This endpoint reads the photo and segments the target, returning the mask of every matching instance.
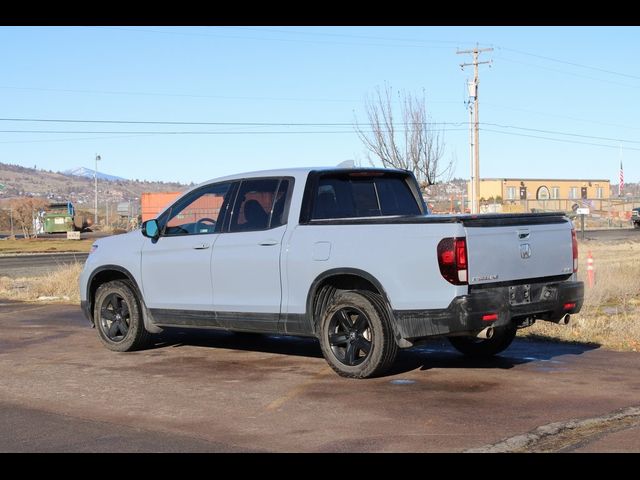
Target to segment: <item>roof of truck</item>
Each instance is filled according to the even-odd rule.
[[[296,178],[304,178],[312,171],[344,171],[346,172],[355,170],[360,171],[364,170],[369,171],[381,171],[390,172],[390,171],[405,172],[402,170],[367,167],[360,167],[346,168],[338,166],[322,166],[320,167],[304,167],[288,168],[256,171],[239,173],[223,177],[214,178],[201,183],[198,186],[220,181],[234,180],[243,178],[266,177],[277,177],[290,176]]]

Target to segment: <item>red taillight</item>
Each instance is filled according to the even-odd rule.
[[[575,229],[571,229],[572,240],[572,244],[573,266],[573,271],[575,274],[578,270],[578,248],[577,237]]]
[[[437,247],[438,262],[441,274],[446,280],[455,285],[463,285],[467,284],[467,258],[466,241],[465,237],[457,238],[448,237],[441,240]]]
[[[455,240],[455,246],[458,269],[462,269],[466,270],[467,266],[467,261],[466,242],[465,238],[459,238]]]
[[[498,319],[498,317],[497,313],[492,313],[494,314],[486,314],[482,316],[482,321],[494,321]]]
[[[449,250],[445,251],[441,254],[441,261],[446,265],[451,265],[455,263],[455,254],[453,250],[449,251]]]
[[[576,304],[574,303],[565,303],[563,307],[564,310],[571,310],[575,308]]]

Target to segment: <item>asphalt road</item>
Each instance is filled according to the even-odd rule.
[[[504,354],[492,361],[470,362],[439,340],[410,351],[403,351],[392,374],[379,379],[351,380],[338,377],[325,363],[315,340],[272,336],[251,336],[211,331],[164,334],[152,350],[118,354],[105,349],[76,306],[0,303],[0,452],[96,451],[100,452],[193,451],[226,452],[244,451],[297,452],[586,451],[640,452],[640,354],[615,352],[587,345],[517,340]]]
[[[56,266],[78,262],[84,263],[88,257],[88,253],[52,253],[48,254],[28,254],[22,255],[0,256],[0,276],[5,276],[14,278],[45,275],[51,272]]]

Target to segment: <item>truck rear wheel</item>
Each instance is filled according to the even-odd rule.
[[[139,303],[135,292],[130,283],[124,280],[116,280],[102,284],[96,291],[94,305],[94,321],[101,341],[108,349],[121,352],[141,349],[147,346],[151,338],[151,334],[145,329]]]
[[[513,341],[516,335],[517,329],[511,326],[495,327],[493,336],[488,339],[480,339],[475,337],[465,336],[458,336],[448,337],[449,341],[455,349],[467,356],[477,358],[487,358],[495,355],[503,351],[509,347]]]
[[[383,375],[393,363],[397,354],[397,346],[383,301],[379,295],[366,291],[338,291],[322,315],[320,322],[320,343],[323,355],[333,370],[343,377],[356,378],[366,378]]]

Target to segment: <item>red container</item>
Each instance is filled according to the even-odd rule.
[[[161,211],[181,195],[184,192],[143,192],[141,196],[141,208],[142,222],[151,219],[156,218]]]

